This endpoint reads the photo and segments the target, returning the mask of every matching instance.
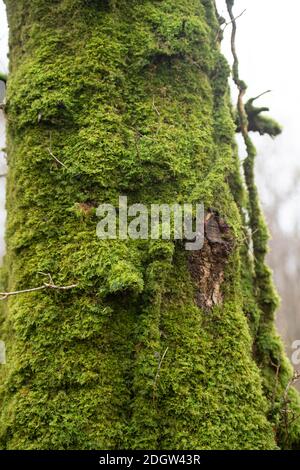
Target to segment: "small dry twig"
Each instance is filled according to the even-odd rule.
[[[239,72],[239,61],[236,49],[236,40],[237,28],[236,19],[233,13],[233,7],[227,0],[227,6],[229,15],[231,20],[230,24],[232,24],[231,43],[231,49],[234,60],[233,67],[233,79],[239,91],[237,107],[240,123],[243,138],[247,148],[248,130],[248,118],[245,109],[243,100],[247,89],[245,82],[240,79]]]
[[[287,402],[288,397],[288,393],[291,387],[300,380],[300,371],[295,371],[292,378],[291,378],[286,387],[284,395],[284,402]]]
[[[34,292],[46,289],[67,290],[73,289],[74,288],[78,286],[78,284],[74,284],[66,286],[59,286],[55,285],[51,276],[48,272],[48,274],[42,273],[38,273],[49,277],[49,282],[44,282],[43,285],[34,288],[30,288],[22,290],[9,292],[0,292],[0,301],[7,299],[8,297],[17,295],[25,293]]]
[[[277,364],[273,363],[272,359],[271,362],[271,364],[275,369],[276,370],[275,381],[272,398],[272,408],[274,411],[276,396],[278,387],[279,375],[280,370],[281,366],[280,362]]]
[[[153,400],[154,400],[156,395],[157,383],[159,378],[160,372],[162,365],[164,359],[168,351],[169,347],[167,347],[164,352],[159,362],[156,375],[155,378],[153,388]]]
[[[228,22],[225,23],[223,27],[219,29],[216,38],[216,40],[219,40],[221,34],[223,34],[228,26],[241,17],[246,11],[246,9],[244,9],[241,13],[232,19]]]
[[[299,416],[295,417],[294,415],[292,419],[293,420],[289,420],[289,412],[290,414],[289,406],[290,400],[289,402],[288,394],[291,387],[297,383],[300,379],[300,371],[295,371],[292,378],[291,378],[286,387],[283,398],[283,402],[284,406],[283,407],[282,412],[284,416],[285,436],[285,442],[288,443],[289,437],[289,430],[290,426],[295,420],[299,418]]]
[[[48,148],[48,151],[51,157],[58,163],[62,166],[66,168],[66,165],[57,158],[52,152],[50,148]]]
[[[47,149],[50,155],[57,163],[66,168],[66,165],[62,162],[53,154],[52,149],[52,143],[51,132],[50,135],[50,145],[48,149]]]
[[[153,108],[157,114],[159,117],[160,115],[160,113],[157,107],[156,108],[154,97],[153,98],[153,102],[152,105],[153,103]]]

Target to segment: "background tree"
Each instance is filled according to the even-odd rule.
[[[97,449],[138,448],[269,449],[299,445],[299,397],[291,387],[291,370],[273,326],[276,300],[268,275],[257,282],[256,260],[251,256],[251,236],[247,214],[249,198],[243,183],[234,140],[235,125],[228,92],[229,68],[219,49],[219,24],[213,0],[124,1],[77,0],[45,1],[6,0],[10,30],[10,70],[6,108],[8,128],[7,252],[3,275],[4,293],[33,288],[46,282],[51,288],[4,298],[1,331],[7,346],[7,365],[2,367],[0,434],[3,449]],[[182,244],[169,241],[99,241],[96,236],[96,205],[105,202],[117,205],[119,194],[128,196],[129,203],[204,203],[221,234],[221,240],[213,241],[208,228],[203,250],[189,254]],[[78,286],[65,290],[53,287],[72,285]],[[266,272],[262,252],[259,266]]]

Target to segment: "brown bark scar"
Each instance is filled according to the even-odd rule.
[[[216,305],[220,305],[223,301],[222,286],[224,279],[224,271],[234,244],[232,235],[228,226],[224,220],[215,212],[211,211],[206,214],[205,221],[205,237],[202,249],[191,252],[188,259],[189,270],[192,278],[196,286],[195,299],[196,304],[201,308],[205,310],[210,310]]]

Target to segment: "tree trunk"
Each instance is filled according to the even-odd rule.
[[[7,364],[0,367],[4,383],[1,396],[1,446],[6,449],[264,449],[295,446],[299,439],[299,421],[290,422],[284,393],[291,371],[273,327],[275,297],[268,288],[265,301],[272,307],[268,319],[261,306],[262,287],[258,296],[244,215],[247,200],[234,141],[234,128],[228,91],[229,68],[219,49],[219,26],[213,0],[152,1],[104,0],[6,0],[10,31],[10,68],[6,109],[8,124],[7,252],[3,278],[3,291],[12,292],[50,284],[76,287],[66,290],[51,288],[10,296],[4,300],[1,336],[6,342]],[[100,203],[118,204],[119,195],[128,196],[128,203],[204,203],[211,221],[226,235],[215,241],[207,228],[203,250],[187,252],[183,243],[165,240],[98,240],[96,208]],[[291,389],[289,395],[295,409],[299,411],[299,398]]]

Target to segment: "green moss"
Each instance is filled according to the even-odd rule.
[[[212,2],[191,0],[99,2],[83,0],[45,1],[7,0],[10,34],[11,67],[7,101],[9,171],[7,197],[8,214],[4,290],[17,290],[41,285],[45,278],[40,273],[51,273],[56,285],[79,284],[75,289],[67,291],[45,290],[9,298],[2,313],[1,336],[7,343],[7,366],[2,366],[0,441],[3,449],[111,449],[134,448],[273,449],[276,445],[260,372],[253,355],[251,329],[247,322],[243,297],[247,294],[249,315],[253,315],[257,308],[252,276],[245,278],[246,243],[244,239],[242,188],[236,150],[233,143],[234,123],[229,103],[227,79],[229,71],[215,41],[218,26]],[[194,302],[195,287],[190,275],[187,254],[181,244],[165,241],[101,241],[97,239],[95,206],[103,202],[117,205],[119,195],[128,195],[128,202],[159,203],[203,202],[226,218],[236,242],[224,275],[223,302],[209,312],[201,310]]]

